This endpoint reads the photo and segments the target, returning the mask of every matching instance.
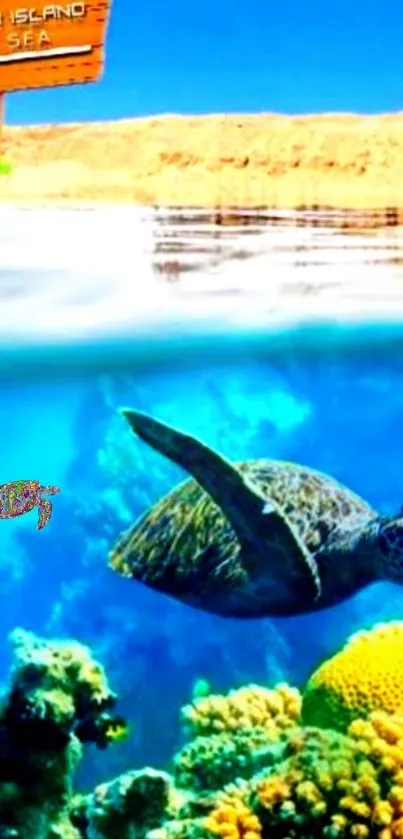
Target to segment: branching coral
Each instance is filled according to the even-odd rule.
[[[301,700],[299,692],[286,685],[279,685],[273,690],[251,685],[231,692],[227,695],[210,695],[197,700],[183,708],[182,717],[185,722],[185,732],[193,739],[174,757],[175,778],[178,785],[196,790],[216,790],[240,777],[247,779],[263,766],[271,764],[275,758],[275,745],[283,733],[295,725],[300,713]]]
[[[360,823],[360,817],[370,817],[371,813],[366,802],[362,801],[358,792],[360,779],[364,777],[376,780],[376,770],[362,754],[357,743],[349,737],[330,731],[306,728],[297,730],[289,736],[285,759],[270,771],[263,773],[251,781],[250,804],[261,821],[265,831],[278,837],[339,836],[335,826],[345,820],[346,835],[350,835],[347,829],[354,823]]]
[[[242,780],[210,795],[181,799],[168,776],[146,770],[142,773],[130,773],[124,778],[98,788],[91,804],[87,809],[89,820],[86,831],[87,839],[113,839],[117,836],[127,839],[202,839],[208,837],[233,839],[346,839],[403,839],[403,718],[375,712],[368,720],[355,720],[346,735],[330,730],[297,727],[284,733],[276,762],[248,780]]]
[[[260,839],[262,832],[262,827],[258,818],[249,807],[241,802],[235,803],[223,805],[217,807],[205,820],[204,825],[205,829],[214,834],[222,839]]]
[[[334,728],[343,732],[352,720],[358,717],[364,717],[377,710],[393,713],[403,710],[403,622],[393,622],[386,624],[379,624],[370,630],[357,633],[351,637],[344,649],[320,666],[307,683],[303,696],[302,718],[305,724]]]
[[[367,720],[356,720],[350,726],[347,734],[312,728],[298,728],[287,733],[283,757],[271,768],[259,773],[239,789],[238,803],[236,789],[228,793],[220,793],[211,812],[204,821],[204,828],[210,834],[237,837],[244,835],[234,813],[249,813],[255,816],[263,836],[273,839],[292,839],[354,837],[358,839],[403,839],[403,717],[391,716],[377,711]]]
[[[191,736],[207,736],[223,732],[232,732],[242,729],[251,729],[255,727],[265,729],[268,735],[274,738],[282,731],[296,724],[299,718],[301,709],[301,698],[298,690],[285,684],[279,684],[273,690],[255,685],[250,685],[230,692],[225,696],[212,694],[185,706],[182,710],[182,715],[187,733]]]
[[[377,767],[379,775],[379,785],[382,795],[382,799],[377,801],[373,816],[374,823],[385,827],[382,833],[381,839],[401,839],[403,835],[403,716],[393,715],[388,715],[382,712],[375,712],[369,716],[369,720],[356,720],[349,726],[349,735],[356,740],[359,747]],[[374,787],[367,789],[374,795]]]

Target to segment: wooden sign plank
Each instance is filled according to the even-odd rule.
[[[111,0],[95,0],[91,2],[74,2],[54,5],[38,0],[34,6],[18,6],[18,0],[1,0],[0,7],[0,92],[4,92],[98,81],[102,73],[104,62],[104,48]]]

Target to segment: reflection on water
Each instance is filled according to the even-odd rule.
[[[307,268],[319,265],[380,263],[390,266],[401,266],[403,259],[403,241],[400,228],[396,228],[393,215],[380,218],[372,214],[349,214],[302,211],[298,213],[276,213],[231,212],[212,215],[199,212],[185,215],[180,210],[159,216],[155,232],[156,271],[169,280],[185,281],[184,273],[221,269],[217,282],[217,289],[225,287],[225,274],[231,263],[243,260],[256,261],[260,257],[265,257],[268,267]],[[269,277],[260,275],[262,289],[270,289]],[[253,278],[244,276],[243,286],[245,290],[253,286]],[[311,288],[317,292],[321,291],[321,283],[312,283]],[[305,291],[311,287],[305,282]]]
[[[2,342],[43,344],[52,339],[64,343],[116,336],[133,338],[144,329],[150,333],[153,326],[186,325],[194,329],[210,326],[261,325],[284,321],[305,321],[311,318],[377,318],[402,316],[403,238],[393,209],[384,215],[304,211],[275,213],[231,211],[216,213],[198,211],[156,210],[127,207],[92,210],[21,210],[8,208],[0,211],[0,338]]]

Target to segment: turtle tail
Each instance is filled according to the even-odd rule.
[[[403,515],[401,510],[398,515],[394,517],[380,517],[375,526],[375,536],[377,543],[377,557],[380,562],[380,577],[396,583],[403,584]]]
[[[37,529],[39,530],[44,528],[49,521],[52,513],[52,503],[47,499],[41,499],[40,503],[38,507],[38,520]]]

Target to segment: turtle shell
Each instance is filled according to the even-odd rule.
[[[291,614],[306,611],[313,592],[308,586],[309,574],[306,567],[307,589],[304,588],[304,570],[296,566],[297,560],[292,551],[292,541],[283,544],[285,531],[277,528],[269,516],[262,518],[262,542],[264,549],[257,560],[241,540],[222,509],[194,479],[189,479],[160,500],[120,538],[110,556],[110,565],[125,576],[133,578],[195,606],[222,614],[244,616],[268,614]],[[345,589],[356,586],[355,576],[332,564],[332,555],[326,556],[326,546],[338,528],[349,523],[358,529],[378,514],[362,499],[331,477],[310,468],[282,461],[256,460],[234,464],[251,485],[280,510],[294,535],[309,557],[318,557],[319,576],[324,588],[318,603],[319,608],[343,598]],[[258,539],[261,524],[257,521],[253,525]]]

